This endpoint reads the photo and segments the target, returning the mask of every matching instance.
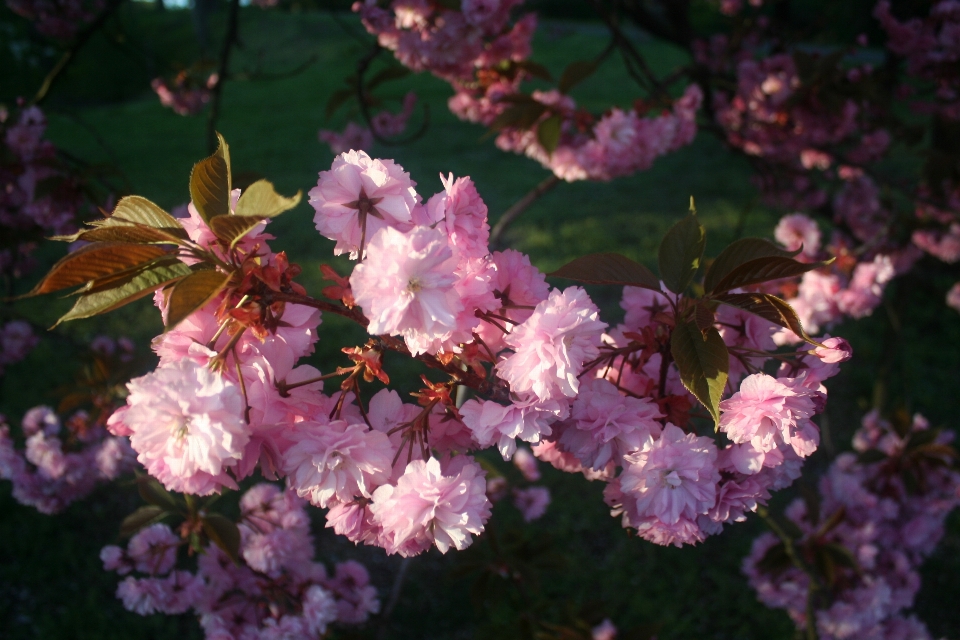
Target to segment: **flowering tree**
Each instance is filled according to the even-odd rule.
[[[692,545],[757,511],[774,531],[758,539],[744,568],[763,603],[785,609],[808,637],[928,638],[924,624],[906,615],[919,585],[915,566],[933,550],[960,486],[950,439],[918,418],[911,423],[869,415],[853,443],[860,456],[838,456],[821,482],[819,499],[793,503],[783,519],[766,512],[771,494],[792,484],[821,442],[814,416],[824,412],[828,380],[852,354],[846,340],[823,333],[844,317],[866,317],[881,303],[885,284],[916,267],[923,251],[949,264],[957,260],[956,169],[956,2],[938,2],[923,16],[906,20],[881,1],[873,14],[888,38],[886,76],[861,58],[866,42],[834,51],[811,51],[783,27],[783,11],[760,3],[716,2],[723,26],[709,35],[694,27],[687,3],[590,2],[610,30],[611,43],[598,57],[568,65],[555,84],[549,70],[531,61],[536,19],[518,1],[358,2],[353,7],[376,42],[345,89],[330,98],[328,113],[354,98],[366,123],[320,134],[338,156],[309,193],[316,230],[356,264],[346,276],[324,265],[328,287],[312,294],[296,281],[301,269],[269,246],[268,222],[302,200],[278,195],[265,179],[236,189],[228,146],[214,129],[237,32],[238,2],[231,2],[219,65],[199,65],[153,85],[163,104],[184,115],[210,106],[209,131],[218,148],[190,174],[190,205],[170,213],[140,196],[125,196],[103,217],[79,228],[90,192],[36,189],[39,179],[74,184],[75,169],[42,141],[43,115],[36,106],[4,114],[5,227],[17,230],[0,266],[15,278],[24,272],[32,234],[55,233],[72,248],[30,292],[34,296],[75,289],[76,303],[59,322],[98,316],[151,294],[166,328],[152,343],[160,365],[130,381],[113,378],[88,411],[34,409],[22,419],[21,436],[0,426],[0,475],[13,482],[15,498],[50,513],[134,468],[143,505],[122,522],[126,546],[110,545],[101,554],[105,569],[124,576],[116,595],[136,614],[195,612],[208,638],[322,637],[338,625],[360,625],[381,608],[363,565],[340,562],[331,573],[315,558],[307,505],[324,509],[327,526],[349,540],[405,557],[467,548],[486,530],[493,502],[510,496],[528,522],[544,514],[551,496],[538,482],[537,460],[604,485],[603,498],[625,529],[658,545]],[[499,249],[503,230],[534,199],[563,181],[608,181],[647,169],[655,159],[691,143],[699,128],[714,133],[752,165],[766,199],[801,211],[782,218],[771,241],[745,237],[705,260],[705,233],[693,209],[662,238],[657,273],[616,253],[584,255],[547,276],[583,284],[622,286],[623,323],[611,326],[582,287],[555,288],[518,250]],[[399,112],[383,109],[373,90],[405,72],[373,66],[385,50],[411,71],[429,71],[454,89],[448,106],[460,118],[490,128],[500,149],[529,156],[552,174],[490,228],[487,207],[471,178],[448,175],[429,198],[394,160],[371,157],[362,148],[400,142],[418,99],[408,92]],[[569,94],[616,52],[641,91],[633,107],[590,114]],[[368,340],[342,346],[343,363],[325,372],[303,362],[319,339],[322,314],[337,314],[365,329]],[[655,74],[621,25],[625,18],[689,51],[690,63],[666,76]],[[926,168],[914,183],[888,182],[884,159],[920,125],[933,131]],[[75,20],[81,31],[57,31],[56,11],[16,5],[47,36],[72,42],[66,62],[118,4],[93,5]],[[29,324],[3,318],[0,366],[20,360],[37,341]],[[415,403],[404,402],[390,383],[398,357],[422,373]],[[105,371],[119,370],[129,346],[101,338],[90,350]],[[525,480],[514,488],[488,464],[491,453],[514,462]],[[221,493],[242,488],[239,519],[215,507]],[[581,631],[599,639],[617,634],[610,620]],[[912,91],[915,115],[904,117],[895,108]]]

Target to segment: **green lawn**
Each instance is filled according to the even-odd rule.
[[[498,505],[491,527],[500,542],[523,531],[528,544],[543,546],[539,582],[530,586],[548,619],[561,623],[576,609],[611,617],[621,628],[660,625],[659,638],[789,639],[794,633],[786,615],[760,606],[738,569],[762,523],[753,518],[692,549],[661,548],[627,536],[600,501],[601,485],[550,470],[544,474],[554,500],[545,517],[526,528],[510,505]],[[190,62],[195,53],[188,13],[127,6],[122,14],[123,40],[94,39],[50,97],[50,137],[65,150],[88,161],[118,165],[130,190],[169,208],[186,202],[189,167],[204,155],[204,117],[183,118],[161,107],[147,87],[151,67]],[[769,236],[779,214],[763,207],[749,181],[749,168],[705,132],[689,147],[658,161],[651,171],[605,184],[563,184],[536,203],[513,227],[507,239],[546,272],[583,253],[615,250],[652,265],[660,235],[685,212],[691,194],[709,234],[708,255],[739,234]],[[112,595],[117,579],[99,569],[99,547],[115,540],[118,521],[138,504],[133,489],[101,493],[53,518],[15,504],[4,484],[0,493],[0,638],[201,638],[192,618],[140,617],[125,611]],[[342,127],[347,109],[324,123],[325,101],[350,73],[360,48],[329,16],[317,13],[288,14],[249,8],[241,12],[242,48],[235,69],[249,68],[262,56],[264,69],[281,73],[315,57],[307,71],[285,79],[232,82],[226,86],[220,130],[229,142],[236,171],[255,171],[274,181],[281,193],[308,190],[333,157],[316,139],[318,127]],[[836,329],[853,343],[857,359],[830,385],[829,436],[808,467],[811,478],[829,462],[829,453],[847,449],[857,421],[873,395],[878,372],[887,374],[889,400],[926,413],[934,424],[952,426],[960,404],[955,388],[960,366],[960,317],[925,289],[945,290],[950,281],[928,269],[925,276],[893,285],[887,299],[904,329],[892,333],[883,308],[867,320]],[[548,174],[525,158],[499,153],[478,127],[459,122],[444,107],[450,88],[431,77],[418,76],[384,88],[398,98],[412,85],[429,108],[430,133],[409,146],[376,149],[408,169],[425,197],[440,189],[439,172],[472,176],[495,218]],[[429,553],[414,560],[385,638],[504,638],[516,635],[516,610],[504,585],[493,583],[483,608],[471,599],[472,566],[493,552],[483,539],[464,553]],[[50,340],[1,380],[2,412],[15,419],[29,406],[49,400],[52,387],[72,376],[69,343]],[[960,526],[953,521],[940,553],[928,564],[917,608],[935,635],[960,636],[960,612],[950,605],[960,583]],[[305,269],[301,281],[314,294],[320,288],[319,264],[330,260],[331,244],[314,232],[310,206],[303,204],[271,225],[275,250],[283,249]],[[535,42],[535,57],[557,75],[568,62],[597,54],[605,44],[598,26],[551,22]],[[63,328],[69,336],[86,338],[100,332],[134,337],[142,347],[161,330],[159,317],[145,301],[102,319],[76,322]],[[317,556],[329,562],[355,557],[368,564],[384,601],[401,562],[377,549],[361,549],[324,531],[317,517]],[[574,96],[590,108],[629,103],[635,96],[615,60],[578,88]],[[328,370],[342,347],[362,339],[362,333],[329,315],[324,320],[315,361]],[[46,297],[16,308],[48,327],[70,303]],[[27,92],[37,72],[5,77],[8,67],[0,53],[0,101],[12,99],[7,91]],[[671,68],[683,54],[650,43],[642,45],[656,67]],[[600,287],[593,292],[614,320],[618,292]],[[58,249],[48,248],[44,256],[54,260]],[[784,491],[774,506],[790,500]]]

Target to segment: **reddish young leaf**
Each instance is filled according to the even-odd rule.
[[[230,214],[230,195],[232,187],[229,153],[229,149],[222,136],[218,132],[219,147],[213,155],[197,163],[193,168],[190,179],[190,192],[193,204],[205,222],[217,216]]]
[[[597,253],[579,257],[547,275],[553,277],[561,277],[589,284],[611,284],[623,286],[632,286],[661,291],[659,282],[653,272],[643,265],[617,253]]]
[[[745,238],[733,242],[722,251],[713,262],[705,275],[704,288],[706,293],[711,293],[719,282],[734,269],[745,263],[755,259],[770,257],[794,258],[800,251],[791,252],[785,251],[770,241],[758,238]]]
[[[763,318],[782,327],[789,329],[806,342],[818,346],[823,346],[811,338],[804,330],[796,313],[788,303],[774,295],[763,293],[744,293],[740,294],[723,294],[714,296],[713,299],[721,303],[733,306]]]
[[[558,90],[562,93],[566,94],[576,86],[595,72],[599,66],[598,62],[594,60],[588,61],[575,61],[566,67],[562,74],[558,84]]]
[[[230,279],[230,275],[216,270],[202,270],[194,272],[180,280],[174,285],[169,295],[167,310],[167,330],[174,328],[183,320],[195,311],[202,307],[219,293]]]
[[[235,563],[239,563],[240,532],[236,524],[224,516],[217,513],[211,513],[202,518],[203,531],[210,540],[224,551]]]
[[[28,295],[39,295],[80,285],[150,262],[155,259],[170,254],[169,250],[159,246],[127,243],[97,243],[82,247],[59,260],[45,277]]]
[[[710,293],[722,293],[733,289],[784,278],[798,276],[809,271],[822,267],[832,262],[802,263],[787,257],[770,256],[747,261],[734,268],[716,283]]]
[[[125,537],[130,536],[145,527],[157,523],[169,514],[163,508],[155,505],[147,505],[139,508],[124,519],[121,524],[120,529],[120,536]]]
[[[690,284],[701,262],[705,246],[705,231],[698,221],[691,203],[691,211],[681,220],[672,226],[662,240],[658,252],[658,261],[661,278],[669,290],[678,294],[683,293]]]

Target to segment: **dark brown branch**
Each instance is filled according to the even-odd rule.
[[[369,320],[356,308],[348,308],[344,306],[303,295],[277,292],[271,292],[265,298],[264,302],[268,304],[272,302],[283,302],[308,306],[326,312],[337,314],[352,320],[365,328],[369,324]]]
[[[497,246],[501,238],[507,227],[538,199],[558,185],[562,181],[555,175],[552,174],[541,182],[506,211],[498,220],[491,231],[490,240],[490,246]]]
[[[108,0],[107,4],[98,16],[78,33],[70,47],[66,50],[53,68],[47,75],[30,104],[37,105],[43,101],[56,81],[61,77],[64,71],[74,59],[76,55],[97,31],[104,26],[107,20],[122,4],[123,0]]]
[[[222,90],[229,71],[229,61],[232,50],[237,41],[238,35],[238,24],[239,0],[230,0],[227,27],[220,56],[217,81],[211,91],[211,109],[208,117],[207,128],[207,147],[212,154],[218,146],[217,133],[217,122],[219,118],[222,98]]]

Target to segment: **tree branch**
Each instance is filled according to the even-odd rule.
[[[207,147],[212,154],[217,148],[217,123],[220,113],[223,86],[227,78],[229,67],[229,61],[232,50],[237,41],[238,27],[239,0],[230,0],[227,27],[221,51],[217,81],[212,89],[211,106],[207,124]]]
[[[507,227],[538,199],[558,185],[562,181],[555,175],[551,174],[507,210],[498,220],[491,231],[490,238],[490,245],[495,246],[499,245],[500,240]]]
[[[70,47],[64,52],[58,62],[48,73],[30,104],[36,105],[42,102],[47,96],[52,87],[82,48],[99,29],[103,27],[109,17],[117,10],[124,0],[108,0],[107,4],[98,16],[78,33]]]

